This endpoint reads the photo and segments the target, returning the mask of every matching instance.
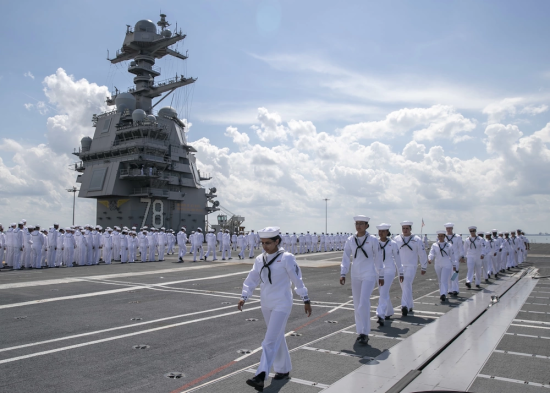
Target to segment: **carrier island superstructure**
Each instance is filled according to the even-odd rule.
[[[181,87],[194,83],[197,79],[181,75],[156,83],[155,78],[160,76],[160,69],[155,66],[155,60],[168,55],[186,61],[187,56],[169,47],[185,38],[181,32],[171,32],[165,14],[156,25],[149,20],[138,20],[133,30],[128,25],[123,45],[114,58],[108,59],[112,64],[128,61],[128,72],[134,74],[135,86],[124,92],[116,90],[106,101],[108,105],[117,107],[112,111],[93,116],[92,122],[95,129],[93,137],[83,137],[80,148],[73,153],[80,158],[74,169],[80,173],[76,179],[80,186],[79,197],[97,199],[97,224],[104,227],[123,226],[149,227],[178,229],[184,225],[189,233],[199,227],[205,229],[205,218],[208,214],[218,210],[219,202],[215,200],[216,188],[205,189],[200,182],[210,180],[210,176],[199,172],[194,154],[197,150],[187,143],[185,125],[178,117],[176,110],[169,106],[162,107],[155,115],[155,107],[172,92]],[[153,104],[155,97],[159,99]]]

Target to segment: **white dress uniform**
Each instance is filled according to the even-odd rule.
[[[397,269],[399,276],[403,276],[403,268],[398,248],[396,242],[388,238],[385,242],[379,241],[379,245],[378,258],[381,259],[383,265],[384,279],[384,285],[379,288],[379,303],[376,312],[377,316],[382,319],[388,318],[394,314],[394,309],[390,297],[390,291]],[[391,226],[390,224],[382,224],[376,227],[380,230],[389,230]]]
[[[294,291],[305,301],[309,302],[308,293],[302,279],[302,273],[293,255],[280,248],[278,252],[274,254],[263,253],[256,257],[254,264],[243,284],[241,299],[247,301],[253,294],[255,289],[259,283],[261,290],[260,295],[261,307],[268,330],[262,343],[262,353],[256,376],[264,371],[267,380],[272,366],[277,373],[289,373],[292,367],[290,356],[285,338],[285,327],[292,308],[293,300],[290,283],[294,284]],[[279,235],[279,228],[263,228],[259,233],[261,238],[271,238]]]
[[[221,230],[216,234],[216,238],[218,242],[219,247],[219,251],[222,252],[223,250],[223,234],[224,234],[223,230]]]
[[[185,231],[182,227],[182,229],[177,235],[177,240],[179,252],[178,251],[179,258],[181,261],[187,252],[187,245],[186,247],[187,240],[187,236]]]
[[[42,234],[39,230],[33,230],[30,235],[29,245],[31,246],[31,266],[36,269],[40,269],[41,267],[43,246],[44,246],[44,240]],[[33,227],[29,227],[29,229],[34,229]]]
[[[237,237],[237,245],[240,250],[238,256],[240,259],[244,259],[244,254],[246,246],[245,236],[244,235],[241,231]]]
[[[292,233],[294,234],[290,237],[291,247],[291,251],[290,251],[292,254],[296,254],[297,252],[297,239],[296,233]]]
[[[6,255],[5,253],[6,258],[5,259],[7,266],[12,267],[13,269],[13,264],[15,244],[14,233],[15,227],[14,229],[15,224],[12,223],[5,233]]]
[[[147,231],[143,230],[137,237],[138,237],[138,246],[140,253],[140,258],[141,262],[148,262],[148,251],[147,253],[148,247],[148,241]]]
[[[227,229],[222,238],[223,247],[222,248],[222,260],[228,259],[232,259],[231,254],[231,246],[230,248],[231,238],[228,230]],[[253,248],[251,245],[251,251],[250,251],[253,255]]]
[[[523,240],[518,237],[514,234],[510,238],[512,242],[512,246],[515,250],[514,258],[515,266],[514,264],[515,267],[522,263],[523,263],[523,254],[524,245]]]
[[[126,231],[123,230],[121,234],[119,235],[120,241],[120,248],[121,260],[120,258],[121,263],[127,263],[128,261],[128,241],[129,235],[125,234]]]
[[[434,262],[434,267],[438,278],[441,300],[445,300],[449,290],[449,283],[453,271],[453,267],[458,271],[458,262],[456,257],[454,254],[454,250],[452,244],[446,241],[440,242],[438,241],[433,243],[430,249],[428,256],[429,261]],[[438,231],[437,233],[445,234],[445,231]]]
[[[487,269],[485,273],[485,278],[487,282],[491,274],[497,274],[498,270],[496,268],[496,259],[498,256],[498,251],[499,247],[497,242],[491,237],[490,239],[485,239],[486,253],[485,259],[487,259],[486,264],[484,262],[484,269],[487,265]],[[489,234],[489,232],[486,233]]]
[[[456,259],[457,272],[459,272],[459,263],[461,258],[464,258],[464,250],[462,237],[454,233],[450,235],[446,233],[445,240],[452,245],[454,256]],[[458,274],[455,280],[450,280],[448,288],[450,293],[454,294],[455,296],[459,294],[460,291],[459,286],[459,277]],[[454,224],[449,222],[445,224],[445,228],[454,228]]]
[[[57,243],[57,237],[60,233],[53,227],[51,227],[49,231],[47,236],[48,238],[48,243],[47,256],[48,266],[54,268],[58,250]],[[59,253],[61,253],[61,250],[59,250]]]
[[[164,261],[165,255],[168,245],[168,238],[164,228],[161,228],[161,232],[157,234],[158,244],[159,261]]]
[[[476,278],[475,280],[476,286],[480,285],[482,274],[482,261],[481,257],[486,255],[484,241],[477,235],[474,237],[471,236],[466,239],[464,249],[465,247],[465,256],[467,261],[467,265],[468,269],[466,281],[466,286],[471,287],[471,283],[475,274]],[[471,229],[478,229],[474,225],[468,228]]]
[[[199,252],[199,260],[201,260],[204,258],[204,254],[203,245],[205,239],[201,228],[197,228],[197,232],[194,234],[193,239],[192,247],[193,255],[193,262],[197,262],[196,261],[197,252]]]
[[[215,231],[211,229],[205,236],[207,245],[207,251],[204,258],[206,260],[211,253],[213,254],[213,261],[217,260],[216,253],[216,243],[217,241],[216,236],[213,232]]]
[[[156,255],[157,239],[155,235],[155,229],[153,228],[152,227],[147,236],[148,248],[148,255],[147,260],[153,262],[156,260]],[[114,248],[115,250],[116,242],[119,236],[115,236],[114,239],[115,245],[114,243]]]
[[[74,235],[70,232],[72,228],[68,227],[65,234],[63,238],[63,243],[64,263],[66,267],[73,267],[75,247],[76,245]]]
[[[499,252],[498,256],[499,262],[499,271],[503,273],[506,268],[507,256],[505,251],[503,249],[505,241],[503,232],[498,232],[499,248]]]
[[[104,234],[102,234],[101,239],[101,244],[103,251],[103,257],[105,264],[111,264],[112,260],[113,244],[113,240],[112,231],[108,227]]]
[[[398,235],[393,240],[396,242],[400,252],[401,261],[403,266],[404,280],[401,284],[402,292],[402,297],[401,304],[402,310],[406,307],[405,313],[413,309],[414,305],[412,287],[416,274],[419,261],[420,263],[422,272],[427,270],[427,256],[425,248],[422,241],[418,236],[411,234],[411,236]],[[403,226],[408,225],[412,226],[412,221],[404,221],[399,225]]]
[[[132,235],[136,233],[134,232],[128,236],[128,262],[130,263],[134,263],[136,259],[136,252],[138,244],[138,241],[136,236]]]
[[[356,327],[356,332],[360,335],[368,336],[370,332],[370,298],[378,280],[384,278],[384,272],[382,260],[378,257],[379,249],[379,243],[377,238],[367,232],[364,236],[358,237],[355,235],[350,236],[345,243],[341,266],[341,277],[345,277],[349,270],[351,260],[350,259],[353,255],[353,264],[351,270],[351,281]],[[370,218],[362,215],[354,216],[354,221],[361,221],[368,222]]]

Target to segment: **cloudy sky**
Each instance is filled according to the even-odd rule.
[[[422,217],[431,234],[447,221],[455,221],[459,233],[474,223],[482,229],[522,227],[531,233],[549,231],[550,203],[550,65],[548,47],[550,3],[537,1],[335,1],[250,0],[218,1],[54,1],[12,2],[4,7],[1,47],[4,59],[0,68],[1,106],[5,113],[0,132],[0,223],[23,219],[46,226],[55,221],[70,225],[73,195],[64,190],[75,185],[76,174],[68,168],[77,159],[71,153],[83,136],[93,134],[91,115],[107,110],[104,98],[116,87],[124,90],[133,83],[125,65],[111,65],[105,58],[121,47],[126,27],[142,19],[158,20],[159,10],[188,37],[176,49],[190,54],[186,63],[173,58],[157,61],[164,79],[176,74],[198,77],[197,82],[164,101],[177,109],[180,117],[191,123],[188,138],[197,151],[200,169],[214,176],[206,185],[217,187],[221,205],[245,217],[247,229],[277,224],[289,231],[325,231],[325,197],[328,201],[329,232],[353,231],[352,215],[367,214],[374,224],[387,221],[395,226],[403,219],[413,220],[418,233]],[[82,224],[95,222],[95,201],[77,200],[77,221]]]

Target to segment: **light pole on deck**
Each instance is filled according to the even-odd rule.
[[[66,189],[66,191],[74,193],[73,194],[73,217],[72,224],[74,227],[75,219],[75,204],[76,192],[80,191],[74,186],[70,189]]]
[[[328,232],[328,201],[331,199],[326,198],[322,200],[324,200],[326,205],[325,214],[325,234],[329,233]]]

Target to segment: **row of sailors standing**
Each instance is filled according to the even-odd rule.
[[[346,239],[351,235],[347,233],[325,234],[324,232],[319,235],[315,232],[312,235],[308,230],[306,234],[302,233],[297,236],[295,232],[291,235],[288,233],[281,235],[282,239],[282,247],[294,254],[300,254],[316,252],[320,252],[339,251],[343,250]]]
[[[136,252],[140,251],[142,261],[164,260],[165,253],[174,253],[175,237],[171,230],[166,231],[164,227],[159,230],[153,228],[149,232],[144,228],[143,232],[137,233],[135,226],[131,229],[118,227],[104,229],[100,226],[92,226],[59,228],[59,224],[55,223],[49,230],[41,230],[39,226],[26,226],[26,220],[22,220],[19,224],[12,223],[5,233],[0,223],[0,260],[5,260],[7,266],[16,270],[33,268],[34,269],[62,267],[71,267],[75,264],[80,266],[87,265],[97,265],[101,259],[108,265],[113,259],[124,263],[136,261]]]
[[[420,263],[422,276],[426,273],[428,264],[434,263],[440,289],[440,299],[444,302],[448,294],[457,296],[459,292],[458,282],[459,263],[466,261],[468,269],[466,285],[470,289],[475,275],[476,285],[480,288],[480,281],[483,276],[488,283],[491,273],[498,279],[498,273],[519,265],[525,260],[530,243],[521,231],[503,232],[494,231],[485,235],[487,239],[477,236],[475,226],[469,227],[471,236],[463,241],[462,237],[453,233],[454,223],[445,224],[446,230],[438,231],[438,241],[431,246],[428,256],[424,243],[420,237],[412,234],[412,221],[400,222],[402,233],[391,239],[389,231],[392,225],[383,223],[377,226],[379,238],[367,233],[370,218],[363,215],[354,217],[357,234],[348,237],[345,243],[341,266],[340,284],[344,286],[353,256],[351,283],[355,314],[357,341],[361,344],[367,344],[370,331],[370,301],[371,295],[377,283],[379,290],[379,302],[376,312],[379,325],[383,326],[385,321],[395,313],[389,293],[397,271],[402,291],[401,302],[401,314],[406,316],[413,311],[414,305],[412,287]]]

